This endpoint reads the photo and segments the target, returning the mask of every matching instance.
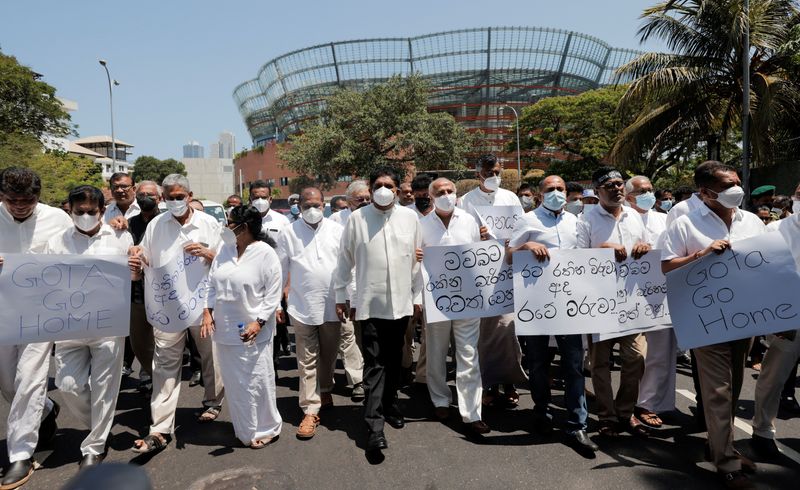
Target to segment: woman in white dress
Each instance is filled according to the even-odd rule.
[[[275,313],[280,304],[282,275],[278,257],[271,247],[259,239],[261,235],[261,214],[254,206],[237,206],[230,211],[228,230],[224,230],[224,243],[212,264],[209,275],[209,285],[201,332],[201,336],[211,336],[226,392],[230,413],[236,436],[247,446],[256,449],[262,448],[276,440],[281,430],[282,420],[276,406],[275,375],[272,359]]]

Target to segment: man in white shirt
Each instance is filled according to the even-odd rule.
[[[699,189],[698,195],[703,201],[702,206],[687,214],[676,219],[668,227],[663,239],[662,270],[666,273],[688,264],[710,253],[722,253],[734,242],[765,233],[765,225],[753,214],[739,209],[744,193],[735,169],[722,163],[713,161],[704,163],[695,170],[694,179]],[[733,446],[734,434],[734,418],[738,397],[741,391],[744,363],[752,339],[743,339],[693,349],[696,358],[711,457],[724,484],[730,488],[745,488],[749,486],[748,479],[741,470],[755,471],[755,465],[748,460],[743,460]]]
[[[490,429],[481,419],[482,386],[477,348],[480,331],[480,318],[426,323],[427,384],[429,393],[435,409],[434,414],[438,420],[443,421],[449,419],[449,406],[452,401],[450,389],[447,384],[446,360],[451,334],[453,335],[457,368],[456,387],[460,415],[470,431],[479,434],[489,433]],[[488,231],[482,238],[479,224],[469,213],[456,207],[457,196],[455,184],[446,178],[438,178],[429,185],[429,194],[434,203],[435,210],[420,220],[422,238],[421,247],[416,254],[419,261],[423,259],[424,248],[432,246],[459,245],[468,245],[488,238]]]
[[[371,201],[371,196],[368,183],[363,180],[355,180],[349,184],[345,192],[348,208],[340,211],[332,215],[329,219],[343,226],[345,226],[349,217],[353,211],[362,207],[370,205]]]
[[[348,298],[347,287],[351,282],[354,267],[358,289],[352,314],[361,324],[364,361],[364,382],[366,389],[365,418],[369,431],[367,451],[378,451],[388,447],[384,433],[384,421],[398,429],[403,427],[405,422],[397,402],[397,391],[400,380],[403,340],[409,317],[421,315],[422,290],[418,264],[414,253],[421,243],[419,221],[413,211],[395,204],[399,180],[396,171],[387,167],[381,167],[372,172],[369,179],[373,204],[354,211],[348,220],[343,233],[339,260],[334,278],[337,314],[342,322],[345,318]]]
[[[703,206],[703,201],[699,192],[693,192],[689,198],[674,204],[667,214],[666,225],[667,228],[678,218],[687,214]],[[703,167],[709,165],[713,166],[716,162],[712,160],[708,160],[698,165],[697,169],[702,172]],[[695,179],[694,183],[696,188],[700,188],[698,183]]]
[[[106,224],[110,224],[111,220],[117,217],[121,216],[128,220],[140,213],[140,208],[135,198],[135,183],[133,179],[129,174],[122,172],[117,172],[112,175],[109,180],[109,187],[114,200],[106,208],[104,213],[103,220]]]
[[[644,357],[647,342],[642,334],[631,334],[617,338],[589,343],[589,352],[592,368],[592,381],[596,396],[598,417],[600,421],[600,436],[616,436],[620,428],[639,436],[647,436],[646,428],[634,417],[633,412],[638,396],[639,385],[644,369]],[[582,214],[577,225],[577,248],[610,248],[614,250],[616,260],[621,262],[630,255],[637,259],[651,249],[646,229],[638,212],[622,205],[625,200],[625,183],[620,172],[613,168],[604,166],[597,169],[592,178],[594,186],[598,193],[599,205]],[[618,343],[620,347],[621,361],[620,385],[615,399],[613,392],[609,361],[613,346]]]
[[[103,337],[60,341],[56,342],[55,355],[56,370],[55,383],[63,394],[64,403],[90,432],[82,442],[80,448],[82,456],[80,467],[84,468],[102,463],[106,453],[106,440],[111,429],[122,376],[124,337]],[[127,255],[133,244],[132,236],[127,231],[115,230],[102,221],[105,206],[102,191],[92,186],[84,185],[73,189],[69,195],[69,204],[74,226],[54,236],[47,242],[45,254],[101,255]],[[133,281],[141,277],[140,258],[130,259]]]
[[[677,341],[672,327],[644,333],[647,345],[644,372],[640,383],[638,400],[633,414],[644,424],[651,428],[660,428],[663,423],[658,414],[675,410],[675,397]],[[659,241],[666,228],[666,214],[654,210],[656,199],[651,181],[645,176],[637,175],[627,180],[625,186],[627,204],[639,214],[647,232],[648,242],[652,248],[658,248]]]
[[[284,287],[289,287],[287,310],[294,328],[299,376],[299,405],[305,416],[297,429],[297,438],[308,439],[313,437],[320,422],[320,408],[334,405],[331,394],[334,384],[334,372],[341,330],[341,323],[336,314],[333,286],[333,273],[337,264],[343,227],[323,217],[324,201],[322,192],[317,187],[308,187],[301,191],[299,204],[301,211],[301,218],[285,228],[278,238],[277,252],[281,262]],[[361,382],[360,372],[356,382]]]
[[[264,180],[256,180],[251,183],[249,187],[249,194],[250,204],[257,208],[262,216],[262,233],[266,233],[271,239],[276,240],[283,228],[289,225],[289,221],[287,217],[271,208],[272,199],[271,188]]]
[[[565,210],[567,202],[567,185],[560,176],[552,175],[543,179],[539,186],[544,202],[532,212],[526,214],[516,223],[507,253],[508,261],[515,255],[529,251],[541,262],[549,258],[549,250],[577,249],[577,216]],[[582,334],[555,336],[561,358],[564,381],[565,403],[568,415],[567,433],[573,437],[572,442],[583,451],[595,452],[599,449],[591,440],[586,432],[588,415],[585,396],[585,379],[583,373],[583,350]],[[549,407],[551,398],[549,373],[550,369],[549,335],[525,336],[531,391],[534,402],[534,426],[539,434],[547,436],[552,432],[552,418]]]
[[[214,365],[211,340],[200,336],[201,325],[197,324],[176,333],[166,332],[154,326],[153,393],[151,404],[152,425],[148,436],[134,442],[134,451],[149,452],[156,449],[162,449],[167,443],[166,437],[174,432],[174,423],[180,388],[180,376],[183,353],[188,333],[193,336],[201,357],[201,364],[205,393],[203,403],[204,409],[198,418],[198,422],[212,422],[220,414],[224,393],[220,376]],[[188,255],[198,257],[202,260],[207,273],[221,243],[222,228],[216,219],[207,214],[193,210],[188,204],[193,195],[187,177],[177,174],[169,174],[162,183],[162,198],[166,205],[167,211],[159,215],[149,223],[138,249],[144,260],[153,269],[159,268],[179,256]]]
[[[755,390],[755,405],[753,421],[753,434],[750,445],[762,456],[779,459],[781,453],[775,442],[776,431],[774,421],[778,413],[785,381],[790,378],[792,394],[794,390],[795,367],[800,359],[800,329],[768,336],[769,346],[763,359]],[[778,221],[777,230],[787,242],[797,264],[800,269],[800,213],[795,213]],[[795,191],[794,197],[800,198],[800,184]],[[794,203],[800,203],[798,198]]]
[[[39,442],[48,443],[55,433],[58,408],[47,396],[48,371],[53,342],[44,342],[22,345],[0,345],[0,389],[4,399],[11,405],[8,416],[6,442],[10,466],[3,474],[2,487],[14,488],[27,482],[34,470],[33,453]],[[37,174],[26,168],[11,167],[0,171],[0,247],[0,267],[3,263],[2,255],[13,253],[42,253],[50,237],[73,226],[69,216],[61,210],[39,203],[41,180]]]
[[[501,404],[513,407],[518,404],[519,397],[513,384],[525,383],[526,377],[521,365],[521,351],[514,327],[514,314],[508,314],[481,319],[479,350],[482,380],[484,388],[484,403],[488,405]],[[502,168],[501,164],[494,155],[488,154],[480,157],[477,162],[476,170],[480,185],[460,198],[459,206],[474,216],[478,222],[482,224],[482,219],[476,211],[476,206],[520,206],[520,201],[514,192],[500,188]],[[499,384],[503,384],[504,394],[500,399]]]

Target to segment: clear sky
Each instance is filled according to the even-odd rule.
[[[325,42],[374,37],[403,37],[463,28],[494,26],[531,26],[561,28],[593,35],[616,47],[640,49],[660,49],[659,44],[639,45],[637,34],[642,10],[656,0],[398,0],[285,0],[279,1],[231,0],[79,0],[0,0],[0,48],[37,72],[56,89],[59,96],[76,101],[80,109],[72,115],[81,136],[110,134],[107,80],[97,58],[107,59],[112,76],[122,84],[114,90],[115,137],[135,145],[134,157],[145,154],[161,158],[182,157],[182,144],[197,139],[206,149],[223,129],[235,133],[237,150],[252,144],[231,95],[234,88],[241,82],[255,77],[262,63],[287,52]]]

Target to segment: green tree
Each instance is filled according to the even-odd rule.
[[[642,15],[644,22],[638,33],[642,42],[659,37],[673,53],[645,53],[619,69],[619,74],[635,78],[621,100],[620,109],[634,111],[635,117],[621,132],[612,149],[611,158],[630,159],[644,153],[655,159],[665,151],[663,141],[697,138],[705,140],[709,158],[718,158],[719,143],[731,140],[736,136],[735,129],[741,126],[741,104],[743,93],[742,55],[743,32],[749,26],[751,47],[750,56],[751,128],[750,137],[754,162],[768,165],[772,160],[776,135],[780,134],[779,123],[797,125],[797,106],[800,96],[797,77],[791,75],[791,63],[797,55],[799,13],[794,0],[751,0],[749,18],[745,17],[742,0],[668,0],[646,9]]]
[[[40,200],[46,203],[57,204],[66,198],[70,190],[76,186],[85,184],[92,185],[102,188],[104,184],[100,166],[90,159],[56,151],[44,151],[42,145],[33,135],[18,134],[4,135],[4,144],[0,144],[0,169],[15,166],[27,167],[37,172],[42,181],[42,189]]]
[[[176,174],[186,175],[186,171],[183,163],[171,158],[162,160],[152,156],[140,156],[135,160],[134,165],[133,177],[137,182],[145,180],[151,180],[160,184],[167,175]]]
[[[56,89],[40,80],[40,76],[27,67],[20,65],[15,57],[0,52],[0,144],[4,144],[3,136],[16,133],[25,134],[40,138],[44,135],[63,136],[74,132],[70,122],[70,117],[56,97]]]
[[[419,170],[463,168],[465,155],[470,150],[473,137],[448,114],[427,112],[428,86],[418,74],[404,78],[395,76],[385,83],[376,85],[364,91],[343,89],[328,98],[326,108],[317,122],[304,128],[304,132],[281,147],[280,154],[290,168],[302,175],[316,176],[324,180],[333,181],[343,175],[364,176],[377,166],[386,164],[404,168],[413,165]]]

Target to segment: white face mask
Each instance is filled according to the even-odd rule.
[[[258,198],[251,201],[251,203],[259,212],[263,213],[269,211],[270,207],[270,200],[263,198]]]
[[[524,210],[529,210],[533,208],[533,198],[530,196],[524,195],[519,197],[520,202]]]
[[[739,186],[734,186],[721,192],[717,193],[716,201],[726,208],[731,209],[738,207],[741,203],[745,194],[743,188]],[[711,192],[715,192],[712,189]]]
[[[571,201],[566,203],[565,208],[566,211],[575,215],[578,215],[584,207],[583,203],[579,200],[574,200],[576,201]]]
[[[456,205],[457,198],[455,193],[445,194],[446,195],[439,196],[434,199],[434,204],[437,209],[443,212],[448,213],[453,211]]]
[[[181,217],[185,215],[188,207],[188,203],[186,199],[181,200],[166,200],[165,202],[166,208],[170,211],[173,216],[177,217]]]
[[[372,201],[379,206],[385,207],[391,205],[395,199],[395,195],[393,191],[385,187],[380,187],[374,190],[372,196]]]
[[[87,214],[79,215],[72,214],[72,219],[75,227],[84,232],[88,232],[96,228],[100,220],[98,212],[96,215]]]
[[[484,187],[492,192],[496,191],[500,186],[502,180],[500,176],[491,176],[493,177],[486,178],[483,183]]]
[[[585,214],[592,210],[593,208],[597,206],[597,204],[583,204],[583,213]]]
[[[793,200],[792,203],[792,213],[795,214],[800,214],[800,200]]]
[[[318,208],[314,207],[309,208],[302,211],[302,216],[305,221],[309,224],[313,225],[318,223],[322,220],[323,216],[323,212]]]

